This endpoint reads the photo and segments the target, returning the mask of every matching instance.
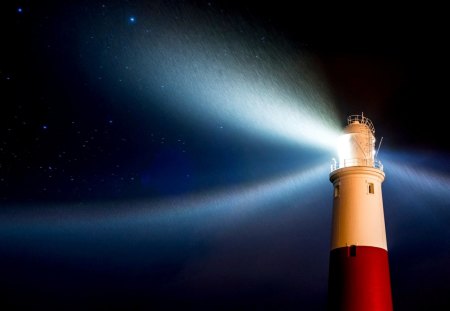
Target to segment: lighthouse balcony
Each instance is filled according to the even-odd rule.
[[[331,172],[341,168],[348,167],[360,166],[376,168],[382,171],[383,171],[383,166],[381,162],[382,161],[377,160],[367,159],[353,158],[355,159],[345,159],[342,161],[338,162],[333,159],[334,160],[332,164],[331,165]]]

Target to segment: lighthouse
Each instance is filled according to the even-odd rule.
[[[375,129],[372,123],[368,118],[362,115],[351,115],[346,119],[348,123],[338,141],[338,160],[333,159],[329,178],[333,186],[333,200],[331,245],[329,265],[328,296],[327,306],[329,311],[393,311],[388,255],[381,185],[385,178],[382,163],[376,159],[375,142]]]

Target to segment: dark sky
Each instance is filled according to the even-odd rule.
[[[0,5],[0,86],[2,91],[0,121],[0,264],[1,304],[13,309],[139,309],[166,310],[171,307],[188,310],[325,310],[331,224],[332,188],[327,176],[334,151],[322,146],[328,129],[343,129],[348,115],[364,113],[375,125],[379,159],[386,173],[383,196],[395,310],[442,310],[450,308],[448,295],[450,274],[450,146],[448,137],[448,54],[444,10],[438,7],[380,5],[353,6],[243,0],[237,1],[9,1]]]

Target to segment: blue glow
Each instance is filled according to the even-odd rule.
[[[384,162],[385,169],[390,170],[386,173],[392,172],[393,178],[397,178],[400,180],[392,186],[401,185],[401,192],[405,193],[405,200],[410,200],[416,205],[421,198],[428,201],[433,197],[437,200],[445,204],[450,204],[450,178],[436,171],[432,171],[410,163],[405,163],[405,161],[385,161]]]
[[[159,201],[129,201],[122,203],[104,203],[93,206],[54,206],[22,208],[20,212],[14,211],[14,215],[7,215],[10,217],[0,217],[0,221],[2,230],[10,230],[26,223],[30,229],[47,231],[62,230],[99,230],[106,227],[126,226],[152,223],[155,227],[159,224],[168,222],[181,224],[186,221],[191,224],[196,223],[201,219],[208,219],[207,225],[221,223],[221,225],[230,224],[242,219],[246,219],[262,209],[276,209],[274,202],[301,194],[311,193],[311,189],[317,188],[317,183],[321,182],[328,173],[328,165],[321,164],[306,170],[302,169],[289,175],[221,190],[171,198]],[[299,202],[300,209],[303,202]]]
[[[136,18],[134,16],[130,16],[129,18],[129,22],[132,24],[134,24],[136,22]]]
[[[185,11],[175,19],[163,10],[158,17],[149,11],[142,13],[146,21],[151,20],[152,32],[137,31],[132,33],[118,34],[117,45],[107,44],[115,49],[115,61],[110,67],[117,71],[110,76],[127,77],[130,89],[145,102],[151,103],[151,98],[158,97],[164,99],[164,108],[178,118],[199,126],[218,128],[217,124],[236,132],[260,136],[268,139],[333,150],[341,129],[334,104],[325,83],[326,79],[322,74],[313,55],[289,46],[279,34],[264,33],[262,29],[254,29],[254,25],[244,24],[241,20],[231,23],[226,17]]]

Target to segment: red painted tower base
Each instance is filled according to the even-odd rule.
[[[330,257],[327,311],[393,311],[391,292],[389,267],[388,260],[388,252],[382,248],[367,246],[352,246],[333,249],[331,252]]]

